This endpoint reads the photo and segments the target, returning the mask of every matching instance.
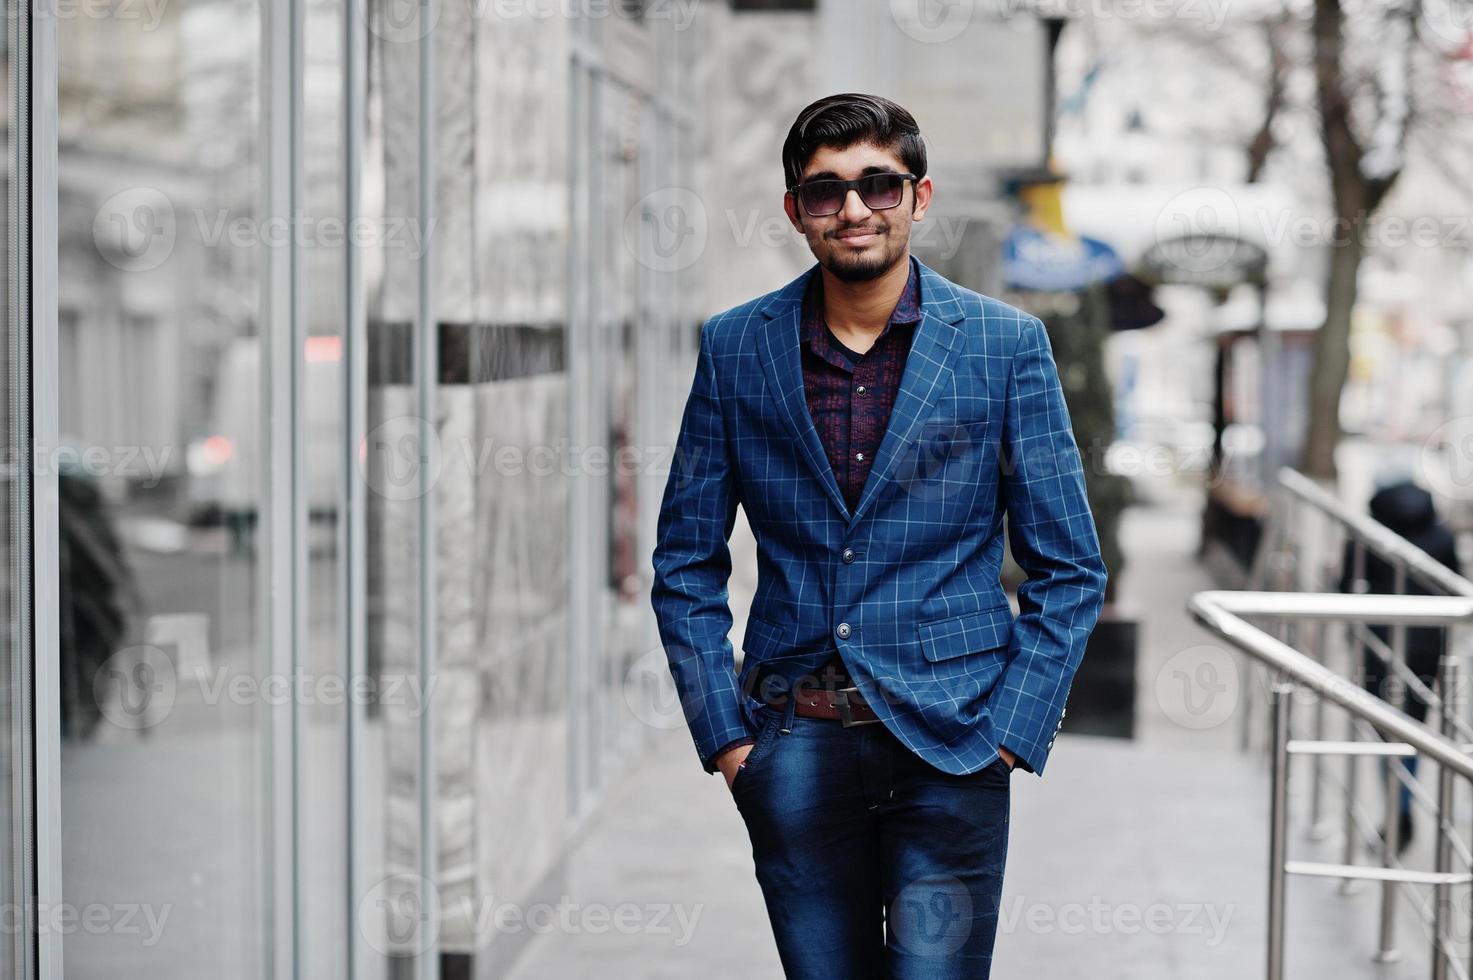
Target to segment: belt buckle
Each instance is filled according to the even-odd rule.
[[[854,716],[848,698],[849,692],[859,692],[858,686],[847,687],[834,689],[835,703],[840,716],[841,726],[845,728],[877,723],[881,720],[876,718],[857,720]]]

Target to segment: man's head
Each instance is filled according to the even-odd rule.
[[[932,183],[926,172],[926,149],[912,114],[892,101],[873,95],[844,93],[817,100],[799,113],[783,146],[783,162],[786,180],[785,209],[794,227],[803,232],[818,262],[841,281],[862,281],[876,278],[907,257],[911,224],[922,219],[931,199]],[[845,189],[831,181],[850,181],[870,177],[861,187]]]

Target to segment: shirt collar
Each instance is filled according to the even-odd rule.
[[[811,276],[802,301],[801,330],[801,343],[822,356],[824,352],[822,331],[826,329],[823,313],[823,282],[821,269],[816,269]],[[917,323],[921,318],[920,276],[916,258],[912,255],[909,259],[910,270],[906,285],[880,337],[886,336],[894,325],[900,324],[907,325]]]

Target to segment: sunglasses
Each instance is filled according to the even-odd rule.
[[[894,208],[902,202],[905,181],[919,179],[912,173],[882,172],[868,175],[852,180],[823,178],[794,185],[788,189],[796,196],[806,215],[818,217],[836,214],[842,209],[849,190],[856,190],[865,206],[871,210],[884,210]]]

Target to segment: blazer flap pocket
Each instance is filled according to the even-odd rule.
[[[781,654],[788,643],[788,629],[758,616],[749,614],[742,643],[744,653],[761,661]]]
[[[1005,603],[996,607],[951,618],[918,623],[918,629],[924,657],[933,662],[1005,646],[1010,641],[1013,618],[1011,607]]]

